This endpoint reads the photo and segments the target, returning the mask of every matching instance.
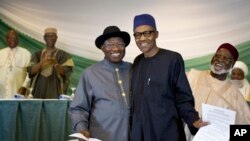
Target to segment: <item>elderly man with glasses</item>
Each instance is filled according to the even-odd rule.
[[[229,79],[227,79],[229,73],[232,68],[237,60],[239,55],[237,49],[232,45],[228,43],[223,43],[225,44],[220,45],[211,60],[211,69],[206,71],[201,71],[193,69],[188,73],[188,78],[190,85],[192,89],[195,100],[195,107],[200,114],[202,114],[202,105],[203,103],[223,108],[235,111],[236,113],[235,124],[250,124],[250,111],[248,106],[237,87],[235,87]],[[186,129],[187,137],[191,140],[192,136],[188,132]]]

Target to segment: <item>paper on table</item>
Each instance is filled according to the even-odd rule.
[[[219,107],[211,105],[206,104],[202,104],[202,120],[204,121],[208,121],[210,124],[206,126],[200,128],[198,132],[196,134],[193,139],[193,141],[228,141],[229,139],[229,132],[230,124],[234,124],[235,122],[235,120],[236,112],[234,111]]]
[[[86,140],[87,141],[103,141],[95,138],[89,138],[89,139],[82,134],[80,133],[74,133],[68,136],[73,137]]]

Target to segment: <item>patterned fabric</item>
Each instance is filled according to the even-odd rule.
[[[41,56],[41,55],[44,50],[34,53],[32,57],[31,62],[28,68],[29,75],[32,79],[32,84],[31,86],[33,91],[32,92],[34,98],[40,98],[47,99],[45,98],[52,99],[56,99],[62,94],[66,94],[70,81],[70,77],[73,71],[73,68],[74,64],[70,54],[64,51],[59,49],[56,49],[51,52],[52,57],[53,55],[57,62],[57,64],[63,65],[62,66],[64,70],[64,75],[59,75],[53,66],[45,64],[42,68],[41,71],[34,75],[32,75],[31,71],[33,66],[40,62]]]

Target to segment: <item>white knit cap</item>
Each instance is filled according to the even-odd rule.
[[[233,70],[235,68],[239,68],[240,69],[244,72],[244,76],[246,76],[248,73],[248,69],[247,65],[243,62],[241,61],[236,61],[234,65]]]

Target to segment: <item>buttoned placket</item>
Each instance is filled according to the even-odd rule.
[[[121,83],[123,83],[120,77],[119,70],[119,68],[115,68],[116,75],[117,77],[117,81],[119,85],[121,90],[121,94],[123,98],[126,105],[127,107],[128,105],[128,103],[126,99],[126,95],[125,91],[123,87],[123,84]]]
[[[11,71],[13,71],[13,63],[14,57],[16,50],[12,49],[10,49],[8,55],[7,64],[6,79],[5,86],[6,94],[9,94],[11,90],[11,88],[9,87],[11,87],[8,83]]]

